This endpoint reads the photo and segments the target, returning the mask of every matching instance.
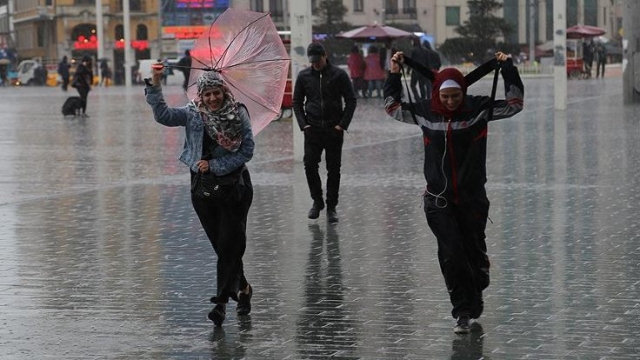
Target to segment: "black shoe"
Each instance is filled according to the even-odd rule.
[[[222,326],[226,316],[226,313],[224,304],[217,304],[208,314],[208,318],[213,322],[215,326],[219,327]]]
[[[318,201],[314,201],[314,202],[311,208],[308,213],[308,218],[311,219],[317,219],[319,216],[320,212],[325,206],[323,202]]]
[[[469,315],[465,314],[461,314],[458,318],[454,327],[453,331],[457,334],[468,334],[470,331],[470,319]]]
[[[328,208],[327,211],[327,221],[330,223],[337,223],[339,220],[337,213],[335,208]]]
[[[249,285],[247,285],[249,289],[248,295],[242,292],[238,292],[238,302],[236,310],[238,316],[248,315],[250,313],[251,309],[251,305],[250,301],[252,297],[252,287]]]

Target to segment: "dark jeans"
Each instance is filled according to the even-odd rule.
[[[604,77],[605,69],[605,62],[598,61],[597,64],[597,70],[596,77],[597,77],[601,76]]]
[[[304,163],[305,173],[311,196],[314,201],[323,202],[322,186],[322,182],[319,175],[319,164],[321,160],[322,151],[325,151],[325,157],[327,173],[327,182],[326,203],[328,208],[335,208],[338,203],[340,180],[341,159],[344,131],[339,131],[332,127],[328,128],[311,127],[304,131]]]
[[[242,259],[246,248],[246,226],[248,213],[253,199],[253,191],[249,171],[244,171],[243,176],[244,183],[241,188],[239,201],[205,200],[191,196],[193,207],[217,255],[217,288],[216,295],[220,303],[227,303],[230,298],[237,300],[238,291],[249,285],[244,275],[243,263]],[[192,171],[191,177],[196,176]]]
[[[489,207],[489,201],[486,196],[459,204],[454,204],[450,201],[444,209],[436,206],[434,197],[428,195],[424,199],[426,217],[429,226],[437,239],[439,264],[453,305],[452,315],[455,319],[460,314],[465,313],[470,315],[476,313],[482,302],[482,291],[489,286],[489,270],[490,264],[487,254],[485,231]],[[441,200],[437,205],[442,205]]]

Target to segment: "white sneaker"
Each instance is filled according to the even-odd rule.
[[[453,329],[454,333],[459,334],[468,334],[470,331],[470,318],[469,316],[465,314],[458,317],[456,324]]]

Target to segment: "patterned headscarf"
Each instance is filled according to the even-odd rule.
[[[236,152],[240,145],[242,140],[242,122],[238,114],[237,108],[237,104],[233,95],[218,73],[214,71],[206,71],[197,79],[198,101],[194,100],[193,104],[200,113],[207,133],[217,144],[229,151]],[[205,90],[210,88],[219,88],[223,91],[224,99],[221,108],[215,111],[211,111],[203,102],[200,97]]]

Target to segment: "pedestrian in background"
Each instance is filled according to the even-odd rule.
[[[338,202],[339,195],[342,147],[344,139],[344,133],[350,124],[357,105],[357,98],[348,75],[345,71],[329,62],[324,47],[318,43],[311,43],[306,50],[311,66],[300,71],[296,80],[293,96],[293,107],[299,127],[304,133],[304,165],[306,177],[313,203],[308,215],[309,219],[317,219],[321,210],[325,208],[325,202],[323,197],[322,184],[319,174],[319,165],[323,150],[325,154],[327,173],[326,194],[327,220],[332,223],[339,221],[336,209]]]
[[[186,92],[189,86],[189,82],[190,72],[192,64],[192,60],[191,55],[189,50],[185,50],[184,55],[178,62],[177,65],[176,63],[177,68],[181,70],[184,76],[183,86],[182,86],[185,92]]]
[[[111,82],[111,70],[108,64],[108,59],[104,58],[100,60],[100,73],[101,75],[100,86],[109,86]]]
[[[607,57],[607,53],[605,45],[601,42],[599,42],[596,46],[596,78],[600,77],[600,76],[604,77],[605,72],[605,68]]]
[[[83,101],[81,117],[90,117],[86,112],[88,96],[89,91],[90,92],[93,81],[93,71],[92,60],[89,55],[84,55],[81,61],[77,66],[73,79],[72,85],[78,92],[80,97]]]
[[[383,82],[385,78],[385,73],[383,69],[380,65],[380,57],[378,52],[378,48],[374,45],[371,45],[368,50],[365,60],[366,67],[364,73],[364,79],[368,85],[368,96],[373,98],[373,91],[375,88],[377,97],[382,97],[382,88]]]
[[[248,315],[251,310],[251,299],[253,291],[244,274],[243,256],[246,248],[246,226],[248,213],[253,199],[253,189],[249,172],[245,164],[252,159],[255,145],[249,115],[245,106],[236,102],[229,88],[219,75],[213,71],[206,71],[197,80],[197,99],[192,100],[185,106],[172,108],[168,107],[163,97],[161,83],[164,72],[164,67],[152,68],[152,79],[145,89],[147,103],[152,107],[155,120],[160,124],[171,127],[181,126],[185,128],[185,144],[179,160],[190,168],[192,184],[205,174],[212,176],[221,183],[230,183],[230,188],[218,198],[202,198],[193,192],[191,198],[193,207],[217,256],[217,286],[216,295],[210,299],[216,305],[208,314],[208,318],[217,326],[221,326],[226,317],[226,307],[230,298],[237,301],[236,311],[238,315]]]
[[[426,81],[427,83],[427,77],[416,70],[411,72],[410,87],[415,101],[428,99]],[[415,37],[414,36],[413,40],[413,47],[411,53],[411,59],[416,62],[428,68],[428,62],[429,62],[427,50],[421,45],[419,38]]]
[[[406,62],[403,54],[399,52],[392,57],[390,74],[385,84],[385,109],[388,115],[399,121],[421,126],[425,154],[423,168],[427,185],[423,196],[425,213],[428,224],[437,239],[439,263],[453,307],[451,314],[456,320],[454,332],[462,334],[470,332],[470,321],[481,316],[484,306],[482,292],[488,287],[490,280],[485,231],[489,208],[489,201],[485,191],[488,121],[511,117],[523,109],[524,87],[517,70],[509,56],[500,52],[495,54],[494,65],[500,65],[506,91],[506,99],[491,101],[492,97],[467,95],[467,87],[464,76],[456,68],[447,68],[435,75],[432,99],[409,103],[402,102],[401,65]]]
[[[366,83],[363,78],[366,65],[360,50],[358,46],[354,45],[351,49],[351,52],[348,58],[347,64],[350,72],[350,76],[353,84],[354,90],[357,95],[360,90],[362,97],[367,98],[367,88]]]
[[[592,68],[595,55],[595,45],[592,38],[590,41],[583,42],[583,61],[585,77],[588,78],[592,78]]]
[[[425,50],[427,54],[427,65],[429,70],[434,73],[434,74],[438,72],[441,66],[441,60],[440,56],[437,51],[433,50],[430,43],[427,41],[423,41],[422,45]],[[425,82],[426,96],[427,100],[431,98],[432,90],[432,82],[431,77],[425,76],[424,80]]]
[[[65,55],[59,63],[58,66],[57,72],[61,78],[61,87],[63,91],[67,91],[70,79],[70,68],[71,66],[68,61],[68,57]]]

